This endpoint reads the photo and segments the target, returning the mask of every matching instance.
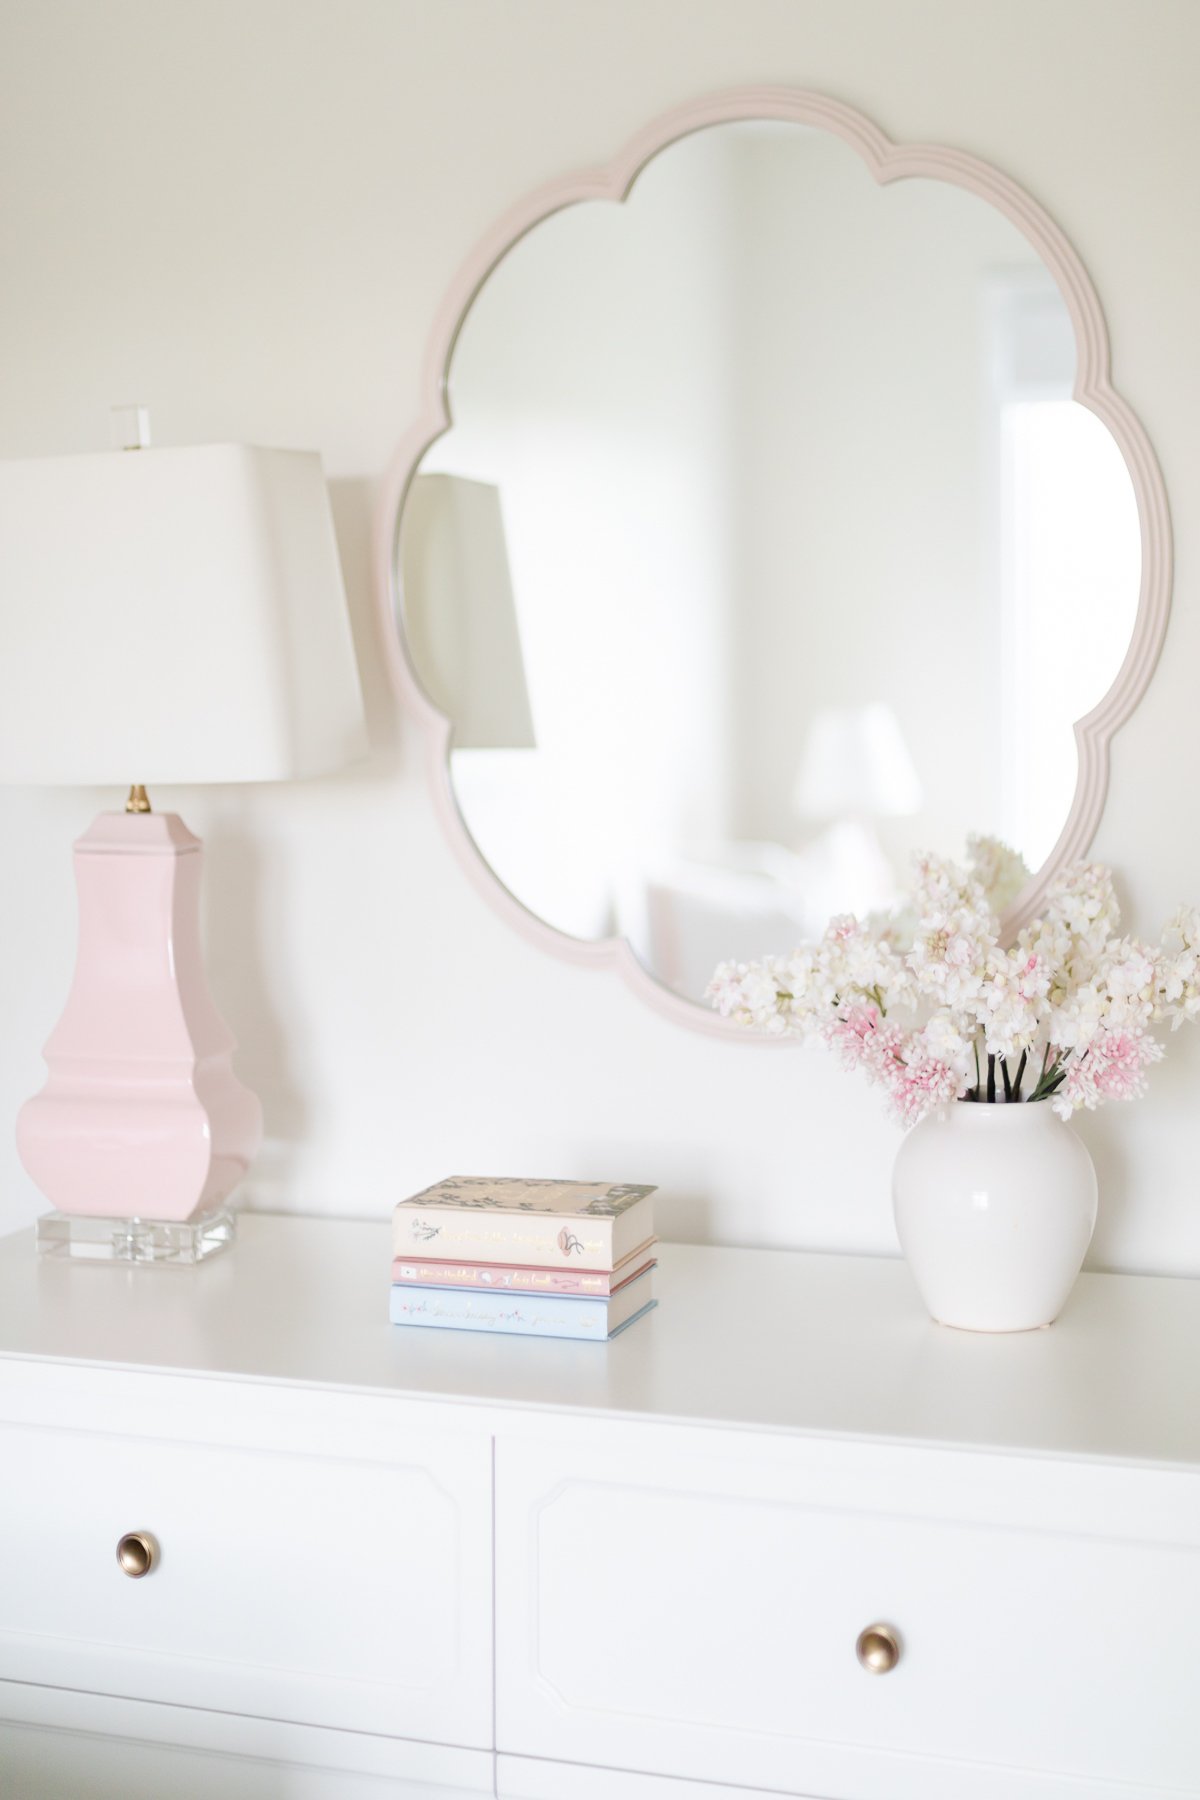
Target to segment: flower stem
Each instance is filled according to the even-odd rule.
[[[1012,1098],[1018,1102],[1021,1098],[1021,1087],[1028,1059],[1028,1047],[1022,1051],[1013,1088]]]
[[[1061,1060],[1057,1058],[1050,1064],[1048,1049],[1042,1074],[1030,1098],[1031,1102],[1049,1098],[1066,1079],[1067,1071],[1066,1059]]]
[[[988,1058],[987,1093],[987,1102],[992,1104],[996,1103],[995,1056],[989,1052]]]

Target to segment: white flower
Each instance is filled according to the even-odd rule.
[[[975,1016],[984,1030],[986,1054],[1013,1061],[1032,1048],[1041,1028],[1050,981],[1050,973],[1043,956],[1018,947],[1008,952],[994,950],[990,957]]]
[[[1099,959],[1115,933],[1120,921],[1120,911],[1109,870],[1104,865],[1077,863],[1067,868],[1052,884],[1047,900],[1046,921],[1053,928],[1064,928],[1071,942],[1071,948],[1076,962]]]
[[[950,915],[940,922],[935,915],[923,919],[913,946],[906,960],[919,992],[942,1005],[955,1009],[968,1009],[977,1000],[986,978],[989,954],[993,946],[992,936],[979,931],[970,916]]]
[[[974,1081],[974,1032],[964,1030],[948,1012],[936,1012],[918,1034],[923,1049],[929,1058],[946,1066],[958,1076],[963,1086]]]
[[[1061,1049],[1082,1051],[1087,1049],[1102,1027],[1106,1009],[1105,997],[1096,986],[1090,984],[1079,989],[1051,1008],[1049,1016],[1049,1033],[1052,1043]]]
[[[954,1009],[969,1009],[979,996],[987,972],[988,958],[996,942],[996,923],[979,880],[948,860],[924,856],[914,859],[915,900],[918,916],[912,947],[905,960],[915,980],[918,993],[939,1004]]]
[[[1172,1030],[1200,1018],[1200,908],[1181,908],[1163,933],[1158,969],[1157,1014],[1172,1019]]]
[[[902,1004],[911,988],[911,978],[902,960],[891,946],[852,916],[832,919],[818,948],[814,980],[819,1004],[825,1007],[837,1004],[844,1006],[859,1000],[870,1001],[886,1010]]]
[[[1022,856],[997,838],[973,835],[967,838],[968,861],[974,876],[982,888],[992,913],[999,916],[1013,903],[1030,879],[1030,871]]]
[[[1133,940],[1112,939],[1093,960],[1091,977],[1073,990],[1060,991],[1054,999],[1050,1011],[1049,1025],[1052,1042],[1064,1048],[1087,1049],[1100,1031],[1142,1030],[1154,1016],[1158,981],[1157,955]]]
[[[1156,948],[1118,935],[1119,912],[1110,873],[1100,865],[1078,864],[1063,872],[1050,890],[1045,915],[1025,928],[1011,948],[1000,947],[997,914],[1027,877],[1020,859],[993,839],[971,839],[969,870],[928,854],[914,859],[914,901],[907,915],[833,919],[822,938],[782,956],[719,965],[707,995],[720,1014],[768,1035],[821,1036],[847,1066],[860,1067],[887,1092],[898,1115],[908,1125],[945,1100],[997,1091],[995,1060],[1000,1060],[1005,1089],[1021,1099],[1049,1099],[1061,1115],[1144,1092],[1147,1068],[1163,1054],[1147,1027],[1170,1017],[1174,1027],[1200,1017],[1200,908],[1181,909]],[[983,1057],[990,1059],[986,1085],[981,1082]]]
[[[769,964],[755,964],[748,967],[741,979],[741,992],[742,1006],[759,1028],[777,1034],[786,1030],[786,1020],[783,1015],[779,983]]]
[[[723,1017],[734,1017],[742,1008],[741,973],[745,966],[727,960],[718,965],[705,991],[705,997]]]
[[[904,904],[889,910],[873,912],[867,916],[866,923],[867,928],[882,946],[900,956],[904,956],[911,949],[919,922],[916,907],[910,904]]]

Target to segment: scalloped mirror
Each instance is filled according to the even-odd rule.
[[[751,92],[704,103],[651,127],[612,168],[534,195],[479,248],[447,299],[431,351],[427,411],[402,448],[385,499],[380,543],[406,654],[396,663],[435,733],[446,816],[465,859],[512,918],[560,953],[613,961],[677,1016],[711,1024],[698,1002],[718,960],[756,957],[820,933],[831,914],[889,905],[915,847],[961,854],[969,831],[993,832],[1021,851],[1034,874],[1011,917],[1027,912],[1057,865],[1087,848],[1103,805],[1109,737],[1140,696],[1162,639],[1169,593],[1169,532],[1160,476],[1143,432],[1109,385],[1103,316],[1074,252],[1032,199],[992,168],[948,150],[894,147],[859,114],[813,95]]]

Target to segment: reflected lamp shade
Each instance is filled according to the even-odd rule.
[[[828,821],[845,817],[878,818],[915,815],[922,803],[922,788],[895,712],[886,703],[876,702],[851,707],[830,707],[817,710],[809,726],[794,791],[795,810],[803,818]]]
[[[447,473],[415,477],[404,506],[401,541],[401,566],[406,636],[421,682],[436,705],[453,723],[453,749],[534,749],[535,742],[498,488]]]
[[[365,751],[361,696],[326,486],[317,455],[228,444],[93,454],[0,463],[0,781],[81,785],[177,784],[296,779],[335,769]]]
[[[232,1070],[234,1041],[209,992],[199,938],[201,843],[176,814],[151,812],[145,785],[266,781],[317,776],[366,750],[362,703],[327,490],[317,455],[220,444],[0,463],[0,781],[19,784],[112,785],[132,789],[125,811],[102,812],[75,845],[80,941],[67,1007],[44,1049],[49,1079],[18,1116],[18,1150],[28,1173],[57,1210],[39,1222],[39,1246],[55,1254],[192,1262],[229,1241],[233,1227],[224,1203],[250,1165],[261,1138],[261,1108]]]

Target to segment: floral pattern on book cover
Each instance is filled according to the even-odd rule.
[[[480,1178],[454,1177],[448,1178],[401,1204],[428,1209],[441,1207],[458,1210],[543,1213],[565,1211],[579,1216],[616,1217],[653,1191],[653,1187],[633,1184],[612,1184],[575,1206],[567,1206],[561,1203],[571,1189],[588,1190],[601,1185],[543,1178]],[[545,1196],[560,1201],[558,1205],[539,1205],[538,1190]],[[512,1190],[518,1190],[531,1198],[518,1197]]]

